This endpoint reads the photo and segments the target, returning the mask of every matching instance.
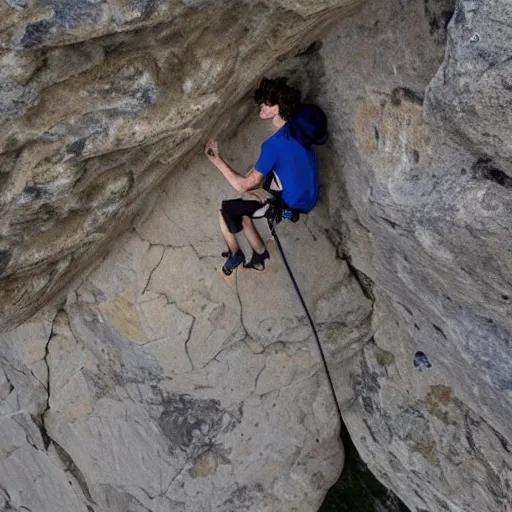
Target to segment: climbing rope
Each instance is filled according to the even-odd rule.
[[[340,420],[340,427],[342,431],[346,428],[344,423],[331,376],[320,340],[315,325],[307,307],[295,278],[289,265],[282,246],[275,230],[274,222],[269,222],[269,225],[272,235],[276,242],[280,253],[286,268],[308,319],[318,347],[322,360],[328,381]]]

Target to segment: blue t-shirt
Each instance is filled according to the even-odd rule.
[[[282,195],[283,200],[289,208],[310,211],[315,205],[318,198],[318,167],[314,147],[306,148],[290,135],[286,124],[271,136],[262,144],[260,155],[254,167],[258,171],[265,175],[272,171],[277,175],[281,182],[283,190]]]

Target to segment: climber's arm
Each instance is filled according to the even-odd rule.
[[[260,185],[263,179],[263,174],[255,169],[251,169],[247,175],[243,176],[236,171],[220,156],[217,143],[215,141],[211,141],[206,145],[205,150],[206,155],[213,164],[224,176],[234,189],[241,193],[245,192]]]

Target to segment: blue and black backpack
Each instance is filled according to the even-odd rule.
[[[287,125],[290,135],[303,145],[308,148],[314,145],[322,145],[326,143],[328,139],[327,126],[327,117],[321,108],[312,104],[303,104],[300,108],[299,112],[292,118],[288,121]]]

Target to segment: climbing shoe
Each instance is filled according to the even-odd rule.
[[[239,249],[236,253],[230,253],[227,259],[222,268],[222,272],[227,276],[231,275],[234,270],[241,264],[244,263],[245,259],[243,252]]]
[[[283,219],[287,219],[294,223],[298,222],[300,215],[298,211],[285,208],[283,208],[281,212],[281,218]]]
[[[268,251],[269,250],[265,250],[262,254],[259,254],[254,251],[251,259],[249,263],[244,263],[244,268],[248,268],[253,269],[259,271],[263,271],[265,268],[265,260],[270,258]]]

